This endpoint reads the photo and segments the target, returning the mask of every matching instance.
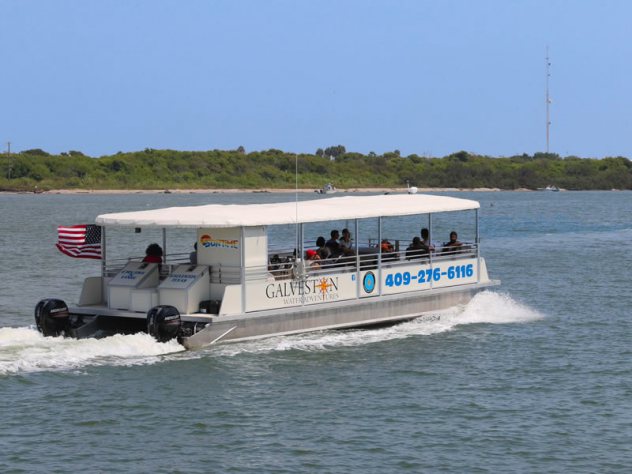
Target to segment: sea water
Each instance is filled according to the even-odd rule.
[[[100,213],[193,204],[294,200],[294,195],[260,194],[0,195],[3,217],[0,232],[1,281],[0,306],[0,472],[301,472],[628,472],[632,463],[632,336],[630,282],[632,263],[632,194],[628,192],[494,193],[447,193],[480,201],[482,248],[491,277],[502,280],[502,286],[479,294],[468,304],[387,328],[321,332],[222,345],[198,351],[185,351],[175,342],[159,344],[146,335],[116,336],[96,341],[42,337],[33,327],[33,308],[39,299],[52,296],[74,301],[84,277],[100,273],[99,262],[67,258],[54,248],[57,224],[90,223]],[[144,230],[141,234],[121,233],[121,250],[142,255],[149,241],[161,242],[161,233]],[[190,252],[191,235],[175,232],[173,251]],[[423,221],[403,232],[417,232]],[[463,222],[454,222],[464,239]]]

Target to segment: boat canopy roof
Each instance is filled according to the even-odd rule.
[[[176,207],[129,212],[103,214],[96,217],[96,224],[106,226],[206,228],[246,227],[303,223],[381,217],[411,215],[479,209],[480,205],[477,201],[451,197],[421,194],[407,195],[350,196],[298,201],[258,204],[213,204],[196,206]]]

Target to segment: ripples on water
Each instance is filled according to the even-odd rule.
[[[168,205],[206,202],[216,196],[49,196],[47,202],[32,196],[2,196],[11,226],[0,233],[4,265],[14,270],[2,276],[8,292],[0,297],[0,394],[4,400],[0,441],[0,471],[63,472],[333,472],[626,472],[632,463],[629,445],[632,438],[632,388],[629,277],[632,229],[630,193],[494,193],[467,195],[481,201],[483,246],[491,275],[504,281],[500,291],[482,293],[463,307],[388,328],[323,332],[221,345],[197,352],[184,352],[176,343],[159,344],[143,334],[81,341],[41,337],[31,325],[33,304],[42,296],[72,294],[84,277],[99,269],[56,254],[52,246],[55,224],[89,222],[97,213]]]

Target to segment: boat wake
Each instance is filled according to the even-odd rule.
[[[466,305],[437,313],[425,315],[412,321],[392,326],[373,329],[337,331],[326,331],[289,336],[271,337],[254,341],[214,346],[205,350],[183,353],[184,349],[176,342],[158,343],[148,334],[118,335],[102,339],[72,339],[44,337],[33,327],[11,328],[0,328],[0,376],[47,371],[80,371],[85,368],[99,366],[127,366],[152,364],[172,359],[172,354],[176,353],[177,358],[230,357],[242,354],[263,353],[292,350],[315,351],[341,347],[350,347],[411,337],[431,335],[453,330],[458,326],[472,324],[500,324],[523,323],[542,319],[543,315],[523,304],[517,302],[506,294],[486,291],[478,294]]]
[[[177,342],[159,343],[148,334],[126,335],[117,335],[102,339],[84,339],[80,340],[60,337],[44,337],[33,327],[11,328],[0,328],[0,376],[41,371],[66,371],[79,370],[91,366],[126,366],[157,363],[163,355],[184,350]]]
[[[524,323],[543,319],[544,315],[531,308],[514,300],[508,294],[485,291],[476,295],[468,304],[447,310],[425,315],[411,321],[391,326],[372,329],[358,329],[339,331],[326,331],[289,336],[272,337],[250,342],[220,345],[211,349],[215,355],[232,356],[244,353],[260,353],[292,350],[315,351],[339,347],[350,347],[411,337],[426,336],[450,331],[461,325],[476,324],[501,324]]]

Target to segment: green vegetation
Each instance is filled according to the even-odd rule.
[[[304,188],[320,188],[325,182],[332,182],[339,188],[388,187],[403,187],[407,181],[418,187],[492,188],[509,189],[525,188],[536,189],[552,184],[570,190],[617,189],[632,189],[632,161],[623,157],[586,159],[541,153],[499,158],[471,154],[463,151],[441,158],[430,158],[411,155],[403,158],[397,150],[379,155],[372,152],[366,155],[346,151],[343,145],[318,150],[316,154],[292,154],[273,149],[265,151],[246,153],[242,146],[233,151],[212,150],[198,152],[148,149],[141,151],[93,158],[76,151],[52,155],[40,149],[29,150],[14,154],[0,156],[0,191],[25,191],[57,189],[114,189],[293,188],[295,181],[295,160],[298,161],[298,186]]]

